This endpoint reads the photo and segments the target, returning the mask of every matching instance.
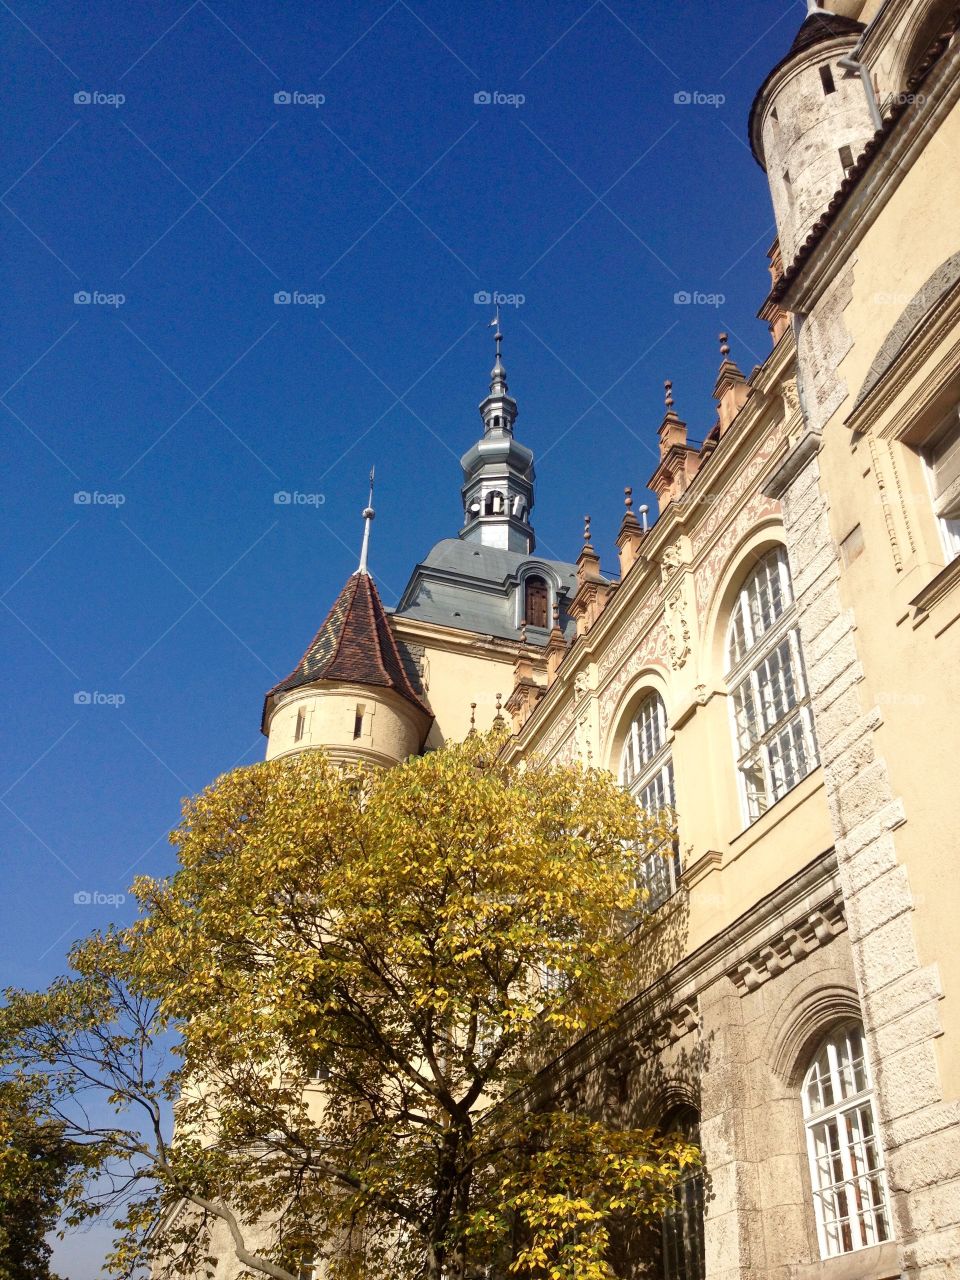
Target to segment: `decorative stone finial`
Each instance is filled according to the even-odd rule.
[[[673,385],[671,380],[665,380],[664,384],[665,392],[665,405],[668,412],[672,411],[674,406],[674,400],[672,392]]]
[[[470,737],[475,736],[476,732],[475,719],[475,715],[477,704],[475,701],[470,704],[471,709],[470,722],[470,728],[467,736]]]
[[[592,537],[591,530],[591,518],[589,514],[584,517],[584,540],[585,544],[589,545]]]
[[[627,486],[624,490],[625,497],[624,502],[626,508],[628,512],[632,510],[633,503],[632,492],[632,486]]]
[[[719,333],[720,351],[723,358],[726,359],[730,353],[730,348],[728,342],[728,334],[724,332]]]
[[[526,618],[522,618],[520,625],[520,643],[526,646],[528,642],[527,635],[527,628],[528,624]]]
[[[495,695],[496,701],[496,709],[493,724],[496,727],[501,727],[506,723],[505,718],[502,713],[502,696],[499,692]]]

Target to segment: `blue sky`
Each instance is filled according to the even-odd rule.
[[[0,7],[5,70],[3,184],[5,339],[0,354],[8,520],[0,582],[7,699],[2,794],[2,980],[40,986],[61,971],[70,940],[131,912],[123,895],[134,872],[168,873],[174,865],[166,838],[181,799],[233,766],[262,756],[259,720],[263,691],[292,668],[357,559],[369,466],[379,477],[371,561],[386,604],[394,604],[418,558],[460,526],[458,457],[476,437],[493,350],[482,291],[523,296],[504,308],[504,359],[520,411],[517,434],[537,455],[536,531],[547,554],[574,559],[587,511],[606,567],[613,568],[624,484],[641,489],[653,470],[665,377],[695,439],[710,430],[720,328],[746,373],[769,352],[769,334],[755,316],[768,284],[764,252],[775,234],[766,185],[744,141],[750,97],[804,18],[799,1],[510,0],[481,5],[446,0],[258,3],[251,0],[17,3]],[[90,1240],[64,1252],[71,1280],[96,1274]],[[276,491],[323,496],[278,506]],[[277,305],[280,291],[312,299]],[[676,304],[678,292],[715,298]]]

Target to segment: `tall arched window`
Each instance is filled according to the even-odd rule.
[[[528,576],[524,584],[524,617],[529,627],[548,628],[548,612],[549,596],[547,582],[541,576]]]
[[[664,1280],[701,1280],[705,1273],[703,1222],[704,1199],[703,1172],[701,1168],[692,1168],[683,1176],[674,1189],[674,1206],[665,1213],[662,1222],[661,1264]],[[682,1107],[672,1113],[661,1127],[664,1133],[680,1133],[686,1140],[699,1146],[699,1117],[693,1107]]]
[[[796,613],[786,555],[781,546],[767,552],[745,580],[735,602],[727,646],[727,684],[731,690],[736,756],[747,820],[754,821],[818,765],[817,748],[802,659]]]
[[[836,1031],[821,1045],[803,1080],[803,1103],[815,1209],[821,1256],[828,1258],[886,1241],[891,1237],[883,1156],[877,1131],[869,1066],[861,1027],[853,1023]]]
[[[673,808],[675,803],[672,759],[667,734],[667,723],[664,705],[660,695],[653,691],[643,698],[631,719],[621,752],[620,767],[620,781],[636,798],[643,807],[652,812],[665,808]],[[647,908],[654,911],[676,890],[680,871],[678,848],[664,852],[654,851],[645,858],[643,870],[644,882],[650,893]]]

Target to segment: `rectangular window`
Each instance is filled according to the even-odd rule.
[[[938,519],[947,562],[960,555],[960,410],[954,409],[948,419],[924,450],[924,454],[935,515]]]
[[[362,736],[363,730],[363,725],[365,710],[364,704],[357,704],[355,712],[355,716],[353,734],[353,739],[356,740]]]
[[[739,755],[738,766],[743,783],[749,819],[753,821],[795,786],[816,767],[818,760],[812,716],[807,701],[798,631],[794,628],[785,635],[732,692],[732,708]]]
[[[854,162],[852,150],[849,145],[845,145],[839,148],[839,156],[845,177],[854,166]]]
[[[834,78],[831,67],[828,65],[820,67],[820,76],[825,96],[826,95],[832,94],[836,89]]]
[[[296,742],[300,742],[304,736],[306,720],[306,708],[300,707],[297,712],[294,740]]]

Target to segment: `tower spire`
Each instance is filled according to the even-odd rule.
[[[359,567],[357,571],[358,575],[369,575],[367,566],[369,545],[370,530],[375,514],[373,507],[373,495],[375,472],[375,468],[371,467],[369,479],[369,498],[367,507],[363,510],[362,515],[364,522],[364,528]]]
[[[495,344],[495,363],[491,373],[491,382],[490,387],[491,395],[498,396],[503,396],[507,394],[508,388],[505,369],[502,362],[502,343],[503,337],[500,320],[500,307],[497,303],[495,315],[490,325],[495,328],[494,338]]]
[[[490,391],[479,406],[484,434],[461,458],[464,482],[461,491],[465,521],[459,537],[493,547],[530,554],[536,543],[529,516],[534,502],[534,472],[532,452],[514,438],[514,426],[518,413],[517,403],[509,393],[502,357],[502,332],[499,305],[489,325],[494,328],[495,361],[491,374]]]

